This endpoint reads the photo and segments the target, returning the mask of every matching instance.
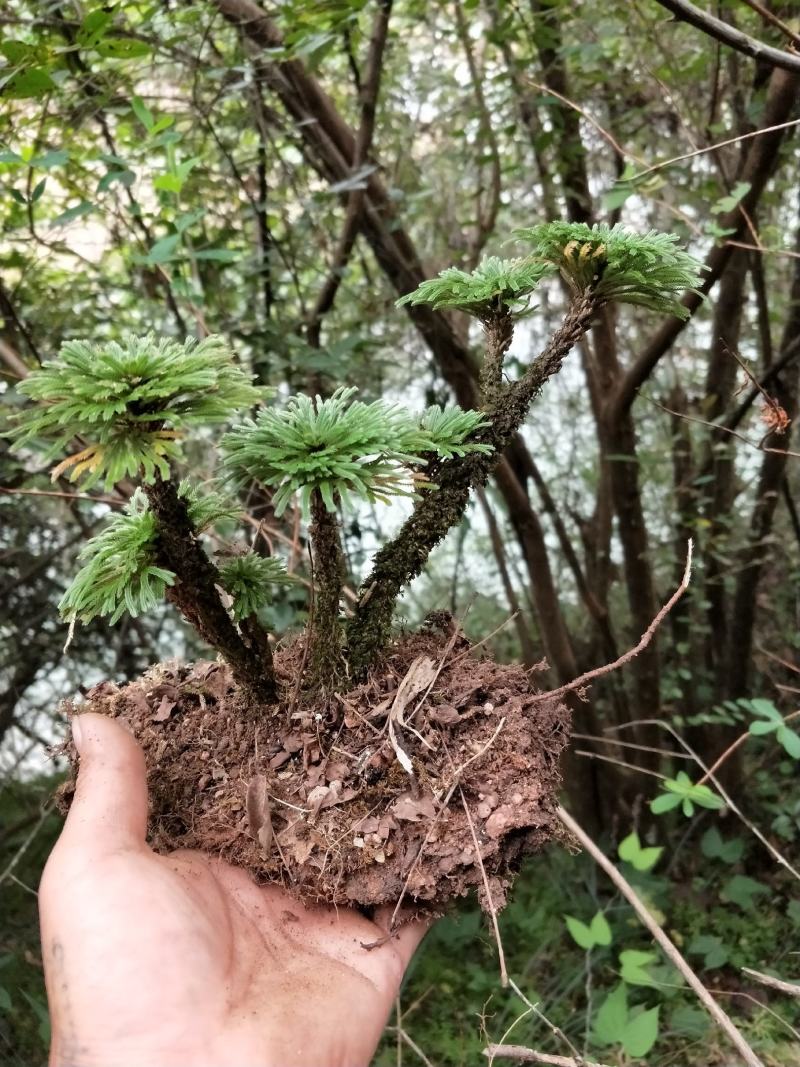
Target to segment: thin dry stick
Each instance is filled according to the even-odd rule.
[[[637,173],[626,179],[626,183],[634,183],[647,175],[668,167],[675,163],[704,154],[715,151],[723,147],[769,133],[799,125],[800,119],[796,119],[734,137],[710,146],[677,156],[657,164]]]
[[[800,258],[800,253],[789,250],[772,248],[771,247],[754,245],[734,240],[726,240],[725,244],[738,248],[758,252],[765,255],[774,255],[789,258]]]
[[[519,1045],[492,1044],[483,1049],[483,1055],[492,1059],[497,1057],[514,1059],[520,1062],[528,1062],[547,1065],[554,1067],[607,1067],[607,1065],[584,1059],[579,1060],[569,1057],[542,1053]]]
[[[789,26],[776,15],[765,7],[757,0],[741,0],[748,6],[755,11],[766,21],[777,27],[795,45],[800,45],[800,36]]]
[[[557,813],[561,821],[609,877],[614,884],[631,905],[643,923],[662,950],[683,976],[708,1012],[721,1028],[749,1067],[765,1067],[762,1062],[722,1008],[716,1002],[673,943],[658,924],[633,888],[566,810],[559,805]]]
[[[434,1067],[434,1065],[424,1052],[401,1026],[390,1026],[386,1028],[390,1032],[395,1032],[400,1042],[405,1042],[419,1058],[426,1067]]]
[[[698,780],[698,785],[704,784],[706,780],[713,776],[719,768],[735,750],[753,736],[748,730],[739,736],[718,758],[708,771],[704,773],[703,777]],[[800,716],[800,709],[784,717],[784,723],[794,719]]]
[[[568,1046],[568,1047],[573,1054],[578,1067],[585,1067],[584,1057],[566,1034],[543,1013],[537,1004],[532,1003],[513,980],[508,983],[517,995],[536,1017],[540,1019],[551,1031],[554,1036]]]
[[[726,433],[740,440],[747,445],[757,451],[775,454],[793,458],[800,458],[800,453],[784,449],[773,448],[751,440],[739,432],[724,425],[700,418],[700,417],[674,411],[644,393],[640,393],[641,396],[655,406],[674,417],[705,426],[713,430]]]
[[[484,885],[485,893],[493,927],[494,935],[497,946],[501,985],[504,989],[508,987],[509,981],[503,945],[500,933],[496,910],[493,900],[488,876],[484,865],[476,832],[463,790],[459,784],[460,796],[471,834]]]
[[[748,975],[764,985],[782,992],[796,998],[800,998],[800,985],[790,981],[785,981],[750,968],[742,967],[742,972]]]
[[[524,81],[529,85],[544,93],[554,97],[575,111],[597,130],[597,131],[623,159],[631,158],[638,163],[643,163],[642,159],[629,150],[623,148],[610,132],[603,127],[600,123],[576,103],[547,85],[537,82],[525,76]],[[648,173],[647,170],[641,173]]]
[[[582,686],[595,679],[617,670],[641,653],[650,643],[662,621],[681,597],[688,587],[691,575],[693,544],[691,538],[688,542],[686,565],[681,583],[667,602],[660,610],[651,623],[636,646],[611,663],[588,671],[572,681],[554,690],[537,695],[536,700],[559,697]]]

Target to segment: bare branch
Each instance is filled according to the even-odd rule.
[[[775,66],[789,71],[800,72],[800,57],[766,45],[710,14],[697,8],[686,0],[658,0],[661,6],[672,12],[678,20],[687,22],[707,35],[754,59],[768,62]]]
[[[613,662],[586,672],[569,683],[551,691],[538,695],[537,699],[556,698],[585,685],[589,682],[612,672],[630,661],[648,646],[661,623],[681,597],[688,587],[691,575],[692,553],[693,544],[690,539],[688,546],[685,570],[681,583],[667,602],[659,611],[635,647],[626,652]]]

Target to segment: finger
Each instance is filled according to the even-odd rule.
[[[120,723],[106,716],[86,712],[72,720],[73,739],[79,755],[79,766],[75,795],[58,846],[59,850],[74,849],[97,856],[113,851],[142,848],[145,841],[148,802],[145,763],[141,749],[134,739]]]

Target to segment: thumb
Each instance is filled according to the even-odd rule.
[[[75,795],[57,848],[99,855],[113,851],[144,848],[148,802],[145,764],[142,750],[128,731],[117,721],[104,715],[85,713],[72,719],[72,735],[79,757],[79,767]]]

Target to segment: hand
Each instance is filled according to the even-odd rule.
[[[359,1067],[370,1062],[408,962],[426,929],[420,922],[405,926],[383,946],[366,951],[361,944],[378,941],[385,931],[353,910],[305,909],[278,886],[257,887],[244,871],[197,852],[182,851],[158,856],[146,846],[147,795],[144,759],[138,744],[118,722],[93,713],[73,719],[73,735],[81,759],[76,793],[63,832],[46,865],[39,893],[44,967],[52,1026],[51,1067],[344,1067]]]

